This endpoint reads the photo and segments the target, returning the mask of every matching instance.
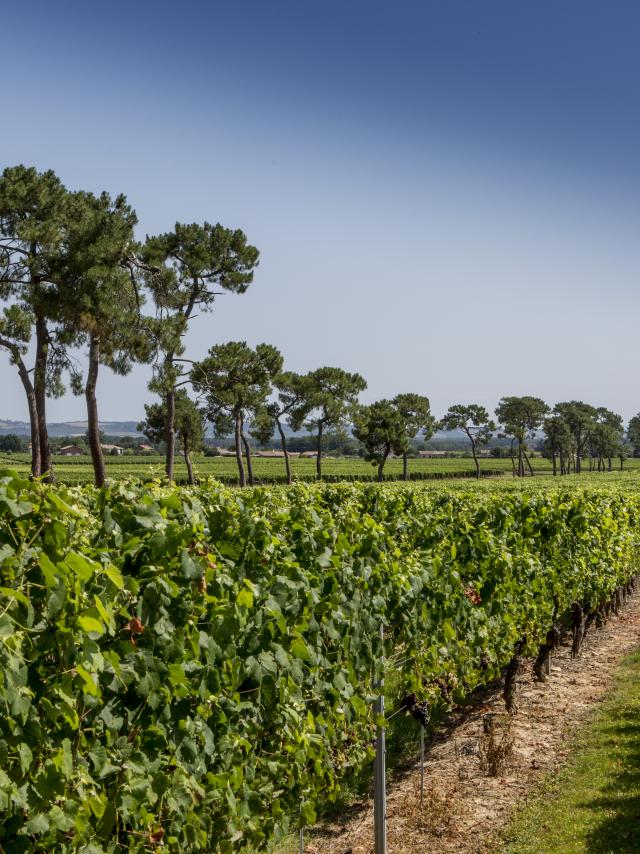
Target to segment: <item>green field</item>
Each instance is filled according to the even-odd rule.
[[[160,455],[105,457],[107,476],[115,479],[132,478],[147,480],[163,477],[164,461]],[[454,457],[441,459],[410,459],[409,472],[413,477],[422,478],[445,476],[461,473],[473,474],[474,463],[471,457]],[[375,478],[375,466],[358,457],[323,458],[323,476],[333,479]],[[89,455],[82,457],[53,456],[57,479],[65,483],[73,484],[93,481],[93,471]],[[210,457],[194,455],[194,468],[199,479],[213,477],[232,484],[238,479],[235,459],[228,457]],[[271,483],[285,479],[284,460],[253,457],[253,467],[256,480]],[[292,458],[291,463],[294,478],[308,480],[315,478],[316,460],[311,458]],[[0,454],[0,465],[22,472],[28,472],[30,459],[28,454]],[[510,459],[485,458],[481,462],[481,468],[484,472],[511,474],[512,468]],[[385,476],[399,478],[402,473],[402,460],[393,458],[385,465]],[[532,465],[536,474],[552,474],[550,460],[534,456]],[[178,481],[186,481],[186,468],[181,458],[176,457],[175,475]],[[640,471],[640,458],[625,461],[625,470]],[[616,463],[614,471],[620,467]]]

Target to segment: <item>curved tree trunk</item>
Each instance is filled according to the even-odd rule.
[[[39,478],[42,472],[41,461],[41,452],[37,410],[34,391],[27,369],[21,358],[17,364],[20,376],[27,398],[30,426],[31,448],[31,473],[33,478]]]
[[[530,473],[532,477],[534,476],[534,472],[529,458],[526,452],[527,451],[523,451],[524,458],[528,466]],[[523,476],[524,474],[524,469],[523,471]]]
[[[36,478],[41,477],[41,453],[37,410],[34,389],[27,369],[22,358],[19,347],[13,342],[7,339],[0,338],[0,346],[5,347],[10,353],[13,361],[17,368],[26,395],[29,415],[31,444],[31,477]]]
[[[89,362],[85,389],[88,423],[88,438],[94,473],[95,486],[102,487],[105,481],[105,467],[101,444],[96,394],[96,388],[99,369],[100,347],[100,340],[98,336],[90,335]]]
[[[183,436],[183,455],[185,462],[187,470],[188,482],[189,485],[194,485],[195,481],[192,463],[189,450],[187,438]]]
[[[276,422],[281,441],[281,445],[284,456],[287,482],[290,486],[292,479],[290,463],[285,434],[280,422],[279,418],[276,418]]]
[[[174,477],[175,439],[175,389],[172,384],[170,389],[166,391],[165,400],[166,417],[165,428],[166,456],[165,457],[165,469],[166,475],[169,481],[173,481]],[[173,383],[172,357],[165,359],[165,368],[169,365],[169,375]]]
[[[48,482],[54,482],[55,478],[53,470],[46,418],[46,374],[48,353],[50,338],[44,317],[38,316],[36,320],[36,349],[34,375],[33,383],[37,415],[41,465],[41,472],[45,475]]]
[[[323,429],[324,426],[321,420],[318,425],[317,448],[316,467],[316,471],[318,479],[321,479],[322,475],[322,465],[321,461],[322,453]]]
[[[245,472],[242,454],[242,417],[241,413],[237,413],[235,417],[235,450],[239,476],[239,483],[240,487],[244,487],[246,484]]]
[[[408,462],[408,452],[404,450],[403,455],[403,481],[409,481]]]
[[[481,475],[480,472],[480,467],[476,452],[476,444],[474,439],[472,435],[468,432],[467,434],[470,441],[471,445],[472,454],[476,470],[476,477],[479,479]]]
[[[250,445],[246,436],[243,430],[241,432],[241,437],[245,452],[247,463],[247,476],[249,486],[254,486],[254,482],[252,468],[252,461],[251,450]]]
[[[385,451],[383,456],[379,462],[377,476],[378,482],[382,482],[384,476],[383,472],[386,461],[390,452],[390,448],[386,446]]]

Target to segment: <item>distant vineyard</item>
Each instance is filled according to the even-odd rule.
[[[146,480],[163,476],[164,462],[161,456],[146,456],[106,457],[107,476],[113,478],[135,478]],[[408,463],[411,479],[418,480],[450,476],[474,475],[473,459],[462,457],[438,459],[413,459]],[[375,467],[358,457],[344,458],[326,458],[323,462],[323,473],[327,480],[375,480]],[[200,478],[214,477],[229,485],[236,484],[238,476],[235,460],[227,457],[206,457],[201,455],[194,458],[195,471]],[[93,471],[89,457],[76,458],[54,457],[56,475],[60,481],[70,485],[93,482]],[[255,478],[265,484],[281,483],[285,481],[283,460],[256,457],[253,462]],[[294,458],[291,462],[294,478],[301,480],[315,480],[315,460]],[[485,459],[481,464],[484,475],[511,474],[512,468],[510,459]],[[0,454],[0,464],[26,473],[29,469],[29,456],[22,454]],[[402,473],[402,460],[391,458],[385,469],[386,479],[399,479]],[[535,473],[551,473],[551,462],[540,457],[531,460]],[[177,457],[175,469],[177,481],[185,481],[187,472],[184,465]],[[640,460],[631,459],[625,462],[625,469],[640,469]]]
[[[554,624],[571,614],[581,627],[633,581],[640,547],[640,493],[630,486],[562,489],[486,482],[470,491],[342,484],[240,492],[211,484],[199,490],[117,483],[102,494],[92,487],[50,488],[7,475],[0,479],[0,700],[11,713],[0,717],[0,848],[23,851],[146,851],[162,843],[168,852],[207,851],[236,852],[246,845],[261,848],[289,828],[314,822],[316,805],[334,797],[346,772],[368,760],[375,724],[371,701],[384,652],[399,676],[398,697],[411,696],[422,718],[500,675],[515,654],[538,652]]]

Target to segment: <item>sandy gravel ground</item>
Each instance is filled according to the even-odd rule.
[[[579,659],[570,658],[570,638],[565,638],[552,659],[550,676],[544,684],[533,680],[531,662],[525,659],[519,681],[517,715],[509,720],[504,711],[500,685],[477,696],[472,705],[463,711],[453,712],[426,751],[424,800],[421,808],[419,794],[419,761],[388,784],[387,830],[389,854],[445,854],[484,854],[496,848],[496,836],[516,806],[542,777],[552,772],[565,760],[571,735],[607,695],[617,665],[624,656],[640,645],[640,593],[629,598],[617,617],[612,615],[602,629],[589,628]],[[356,805],[338,822],[306,836],[305,854],[369,854],[374,851],[372,801]],[[493,736],[485,731],[493,714]],[[493,764],[497,771],[494,777],[486,766]]]

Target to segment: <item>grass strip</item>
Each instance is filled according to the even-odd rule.
[[[540,852],[570,854],[628,854],[640,851],[640,649],[621,663],[612,692],[592,720],[575,738],[566,766],[544,782],[532,798],[516,815],[504,834],[504,842],[497,850],[504,854],[531,854]]]

